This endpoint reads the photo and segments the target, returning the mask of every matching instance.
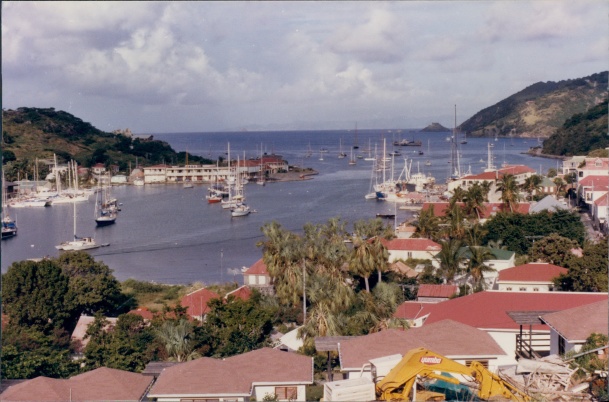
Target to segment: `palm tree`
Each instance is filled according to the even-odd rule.
[[[467,192],[466,190],[459,186],[453,189],[453,193],[450,199],[451,201],[456,202],[461,202],[465,199]]]
[[[431,238],[438,233],[438,229],[439,219],[434,213],[434,207],[433,205],[429,208],[421,211],[418,219],[415,225],[415,236],[421,238]]]
[[[485,208],[484,204],[486,196],[484,192],[484,188],[478,183],[474,183],[467,191],[465,197],[465,204],[466,210],[469,214],[474,215],[479,222],[481,213],[484,212]]]
[[[364,240],[356,236],[353,241],[353,251],[349,260],[349,269],[355,274],[363,277],[365,282],[366,291],[370,293],[369,278],[374,271],[378,271],[378,281],[381,282],[382,272],[386,271],[388,264],[388,252],[386,248],[378,237],[372,239]]]
[[[462,264],[466,259],[462,252],[461,248],[462,244],[461,240],[453,238],[449,238],[448,240],[441,242],[441,249],[436,257],[439,263],[439,271],[447,283],[452,284],[456,275],[462,271]]]
[[[357,293],[358,304],[362,306],[354,316],[354,320],[363,331],[360,332],[367,333],[378,332],[390,328],[408,328],[408,323],[404,320],[393,319],[393,315],[398,306],[403,302],[403,293],[397,284],[393,283],[383,283],[376,286],[372,293],[364,292]]]
[[[446,214],[447,232],[447,236],[451,238],[463,239],[466,229],[466,222],[465,215],[462,204],[461,204],[454,199],[449,200],[449,206],[448,210]]]
[[[193,328],[191,323],[185,319],[181,319],[179,322],[170,321],[166,321],[158,328],[154,330],[155,335],[163,344],[169,356],[169,360],[180,362],[192,360],[201,356],[194,350],[194,342],[191,337]]]
[[[536,174],[526,178],[523,184],[523,189],[528,193],[528,197],[530,201],[531,200],[535,191],[540,187],[542,180],[540,176]]]
[[[505,206],[509,208],[512,213],[514,211],[514,207],[520,199],[520,195],[518,189],[518,185],[515,176],[511,174],[504,174],[501,178],[497,185],[496,192],[501,192],[501,200]]]
[[[482,241],[488,232],[481,224],[477,223],[470,227],[467,231],[466,236],[466,243],[470,246],[478,246],[482,245]]]
[[[556,186],[556,193],[557,195],[562,193],[563,190],[566,183],[563,179],[559,177],[555,177],[553,181]]]
[[[470,258],[467,264],[467,281],[468,283],[471,277],[473,290],[476,292],[485,289],[486,283],[484,280],[484,273],[496,271],[485,263],[488,260],[494,258],[494,255],[489,248],[480,246],[470,246],[469,249]]]

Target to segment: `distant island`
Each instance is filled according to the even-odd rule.
[[[424,132],[446,132],[450,131],[450,129],[445,127],[440,124],[436,122],[434,122],[429,125],[421,130],[419,131]]]

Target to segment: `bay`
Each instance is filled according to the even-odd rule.
[[[98,242],[111,245],[89,252],[92,256],[108,265],[120,281],[130,278],[167,283],[191,283],[199,281],[207,284],[230,281],[242,282],[241,268],[252,264],[262,256],[261,249],[255,245],[264,239],[260,228],[267,222],[276,221],[289,230],[300,233],[305,222],[322,223],[336,216],[351,225],[355,220],[374,218],[377,213],[390,214],[396,213],[398,222],[408,219],[413,212],[396,209],[394,204],[363,199],[369,189],[372,163],[359,158],[355,166],[348,165],[348,158],[337,158],[341,141],[343,152],[349,154],[353,145],[359,145],[355,152],[368,157],[367,146],[381,153],[383,138],[387,138],[387,151],[391,150],[394,139],[421,140],[422,147],[399,147],[403,155],[396,159],[396,176],[402,168],[404,156],[412,160],[412,170],[432,174],[440,184],[450,175],[450,144],[445,139],[449,133],[424,133],[407,130],[401,132],[385,130],[341,130],[335,131],[242,132],[236,133],[174,133],[154,134],[154,138],[168,142],[175,150],[210,158],[225,157],[229,142],[232,157],[250,158],[259,156],[261,152],[281,154],[290,164],[313,168],[319,173],[310,180],[274,183],[261,186],[251,183],[244,187],[248,203],[256,212],[245,217],[233,218],[217,204],[208,204],[205,199],[207,185],[196,185],[190,190],[177,185],[115,186],[111,191],[123,205],[116,224],[98,229],[93,219],[94,201],[77,204],[77,233],[81,236],[94,236]],[[65,204],[46,208],[14,209],[10,212],[17,220],[19,228],[18,237],[2,241],[2,273],[14,262],[30,258],[55,257],[58,253],[54,246],[72,237],[73,205]],[[559,166],[556,160],[532,157],[522,153],[538,141],[529,139],[508,139],[468,138],[468,143],[460,146],[462,169],[478,173],[485,167],[489,141],[494,145],[495,164],[525,164],[543,173],[549,168]],[[309,148],[314,152],[310,158],[305,156]],[[431,160],[431,166],[425,166],[425,160]]]

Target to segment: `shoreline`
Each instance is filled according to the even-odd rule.
[[[534,157],[538,157],[550,159],[552,159],[565,160],[569,158],[565,156],[546,154],[541,153],[542,148],[531,148],[527,151],[523,152],[520,153],[523,154],[528,155]]]

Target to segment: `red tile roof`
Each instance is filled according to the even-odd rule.
[[[234,297],[245,301],[250,299],[252,292],[250,288],[246,285],[244,285],[230,292],[225,295],[225,299],[228,299],[229,296],[234,296]]]
[[[598,333],[608,335],[609,319],[609,306],[607,300],[597,302],[578,307],[544,315],[541,319],[545,322],[564,338],[571,342],[578,342],[583,343],[591,333]]]
[[[508,316],[507,311],[560,311],[603,300],[607,300],[607,293],[546,292],[542,293],[532,292],[515,292],[485,291],[436,303],[422,304],[423,308],[418,317],[430,314],[425,325],[447,319],[451,319],[481,329],[520,329],[518,325]],[[408,311],[404,310],[400,306],[393,315],[398,318],[410,318],[406,315]],[[533,329],[548,329],[542,325],[535,325]]]
[[[483,173],[472,175],[468,175],[461,178],[461,181],[471,180],[480,181],[494,181],[500,179],[503,175],[495,172],[483,172]]]
[[[601,196],[595,201],[594,202],[595,205],[600,206],[605,206],[609,205],[609,193],[606,193]]]
[[[56,401],[60,402],[69,401],[106,401],[110,400],[131,401],[140,401],[154,378],[136,373],[102,367],[67,379],[53,379],[45,377],[39,377],[11,386],[0,395],[0,399],[4,402],[15,401],[43,401],[47,402]]]
[[[452,296],[457,293],[458,287],[457,285],[445,285],[425,284],[420,285],[417,293],[417,297],[448,298]]]
[[[550,282],[561,274],[565,274],[569,271],[565,268],[551,264],[545,263],[530,263],[506,269],[499,272],[498,279],[499,282],[504,281],[535,282]]]
[[[201,396],[237,395],[242,396],[249,396],[254,383],[287,384],[313,384],[313,361],[311,357],[269,348],[265,348],[222,359],[202,358],[170,367],[163,370],[149,393],[149,397],[160,397],[164,395]]]
[[[416,238],[400,239],[396,238],[396,239],[389,240],[381,239],[382,244],[389,250],[417,251],[441,251],[441,245],[429,239],[421,238]]]
[[[499,174],[500,173],[507,174],[518,175],[526,173],[536,173],[536,170],[529,167],[525,165],[511,165],[506,167],[498,169]]]
[[[582,186],[600,188],[609,186],[609,176],[594,175],[590,175],[578,181],[577,185]]]
[[[262,258],[257,261],[248,269],[243,273],[246,275],[264,275],[269,276],[266,265],[263,260]]]
[[[422,347],[447,356],[486,356],[505,355],[505,353],[490,335],[473,327],[448,319],[430,325],[426,325],[420,328],[412,328],[405,331],[392,329],[339,342],[339,355],[342,369],[359,369],[371,359],[387,356],[398,353],[403,355],[412,349]]]
[[[154,316],[154,315],[148,308],[144,307],[140,307],[140,308],[135,309],[128,312],[129,314],[133,314],[138,315],[145,319],[146,320],[151,320]]]
[[[190,316],[195,317],[199,317],[203,316],[209,312],[208,302],[212,299],[221,297],[218,294],[205,288],[203,288],[196,291],[190,293],[185,296],[181,299],[181,306],[187,308],[187,312]]]

